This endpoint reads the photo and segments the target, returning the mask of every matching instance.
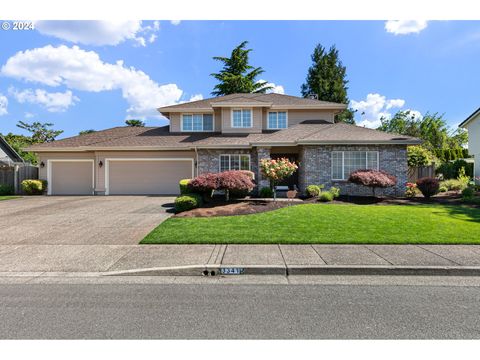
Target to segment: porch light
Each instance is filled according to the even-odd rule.
[[[103,162],[101,161],[100,160],[98,164],[100,168],[103,167]]]
[[[40,167],[43,168],[45,167],[45,163],[43,161],[40,163]]]

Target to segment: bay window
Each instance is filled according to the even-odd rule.
[[[371,169],[378,170],[378,151],[333,151],[331,155],[332,167],[332,180],[347,180],[349,176],[353,171],[361,169]]]
[[[246,154],[225,154],[220,156],[220,172],[232,170],[250,170],[250,155]]]

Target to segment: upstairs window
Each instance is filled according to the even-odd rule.
[[[287,127],[287,112],[269,112],[268,115],[268,121],[267,128],[270,129],[286,129]]]
[[[235,128],[251,128],[252,126],[252,110],[250,109],[236,109],[232,110],[232,127]]]
[[[181,127],[182,131],[197,132],[204,132],[213,131],[213,114],[182,114],[182,122]]]
[[[378,170],[378,151],[332,151],[332,180],[347,180],[349,176],[353,171],[361,169],[371,169]]]
[[[220,155],[220,172],[232,170],[250,170],[250,155],[246,154],[226,154],[224,155]]]

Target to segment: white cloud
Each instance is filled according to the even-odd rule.
[[[370,128],[378,128],[381,124],[381,118],[391,119],[392,115],[391,111],[402,108],[405,104],[405,100],[401,99],[388,99],[384,96],[377,93],[369,93],[365,100],[357,101],[351,99],[350,107],[357,111],[357,116],[361,117],[359,122],[358,120],[358,125]],[[420,112],[414,110],[410,110],[413,115],[417,116],[421,116]]]
[[[138,117],[153,116],[158,117],[162,116],[155,109],[162,106],[173,104],[178,102],[184,92],[175,84],[160,85],[154,81],[145,73],[132,67],[125,67],[122,61],[118,61],[114,64],[102,61],[96,52],[82,50],[78,46],[68,47],[64,45],[58,47],[48,46],[22,51],[9,58],[1,70],[0,74],[30,82],[39,83],[54,87],[63,85],[70,89],[83,91],[96,92],[115,90],[121,90],[123,98],[128,102],[129,106],[127,113],[129,117]]]
[[[385,30],[390,33],[397,35],[404,35],[414,33],[418,33],[423,30],[427,27],[427,21],[423,20],[390,20],[385,22]]]
[[[8,106],[8,101],[7,97],[0,93],[0,116],[8,114],[7,108]]]
[[[281,85],[277,85],[274,83],[268,82],[264,85],[266,86],[270,86],[273,88],[269,90],[268,89],[266,93],[272,93],[285,94],[285,91],[283,86]],[[256,82],[266,82],[266,80],[261,79]]]
[[[180,24],[181,22],[181,20],[172,20],[170,21],[172,25],[176,25],[175,26]]]
[[[44,20],[35,22],[35,28],[42,34],[56,37],[76,44],[97,45],[117,45],[127,40],[133,40],[137,45],[146,46],[146,37],[153,42],[156,38],[155,33],[159,31],[160,27],[160,23],[156,20],[152,25],[146,26],[142,26],[142,21],[112,21],[90,20],[68,20],[56,21]]]
[[[32,118],[36,115],[34,114],[29,112],[25,112],[24,116],[26,117],[24,118],[30,119],[28,118]]]
[[[13,88],[9,88],[9,93],[20,103],[25,103],[38,104],[46,108],[50,112],[62,112],[67,110],[71,106],[75,104],[79,99],[73,95],[72,91],[68,90],[64,92],[56,92],[50,93],[42,89],[38,89],[34,90],[30,89],[19,91]]]
[[[190,101],[194,101],[203,100],[203,95],[201,94],[196,94],[192,96],[189,100]]]

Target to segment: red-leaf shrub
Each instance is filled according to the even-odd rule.
[[[246,196],[255,186],[252,179],[253,177],[253,173],[249,171],[232,170],[219,173],[208,173],[200,175],[189,182],[188,186],[191,192],[204,194],[216,190],[225,190],[227,200],[230,194],[233,196]]]
[[[188,187],[192,193],[201,193],[210,192],[214,190],[218,189],[218,174],[214,173],[208,173],[197,176],[189,182]]]
[[[416,181],[417,187],[421,192],[425,198],[429,198],[434,195],[438,193],[440,185],[439,180],[435,178],[429,177],[423,177],[425,178],[421,178]]]
[[[373,196],[375,196],[375,188],[385,188],[395,186],[397,182],[396,176],[391,175],[384,171],[380,170],[364,169],[360,169],[362,170],[357,170],[351,173],[348,180],[350,182],[372,188]]]

